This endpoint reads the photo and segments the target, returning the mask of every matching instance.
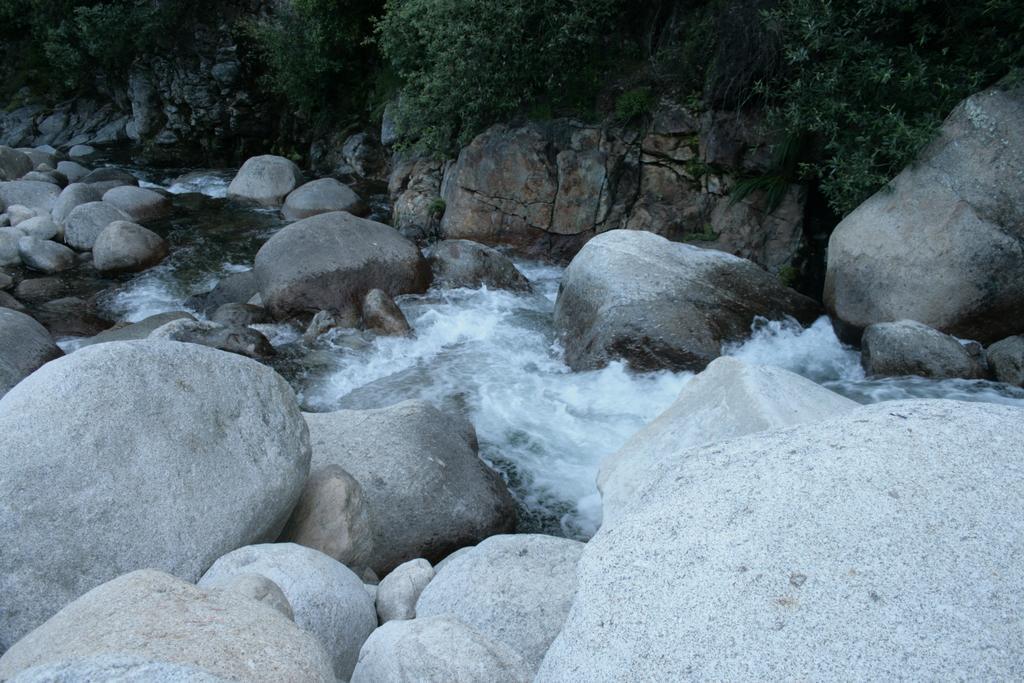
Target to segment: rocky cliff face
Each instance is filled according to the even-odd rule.
[[[740,176],[766,172],[770,150],[756,120],[742,113],[695,112],[676,104],[664,103],[642,130],[613,124],[589,125],[569,120],[493,126],[464,148],[456,161],[447,163],[420,159],[399,159],[393,166],[390,188],[395,204],[395,225],[407,231],[432,231],[448,239],[463,238],[493,244],[505,244],[527,253],[565,258],[575,253],[589,238],[611,229],[624,228],[651,231],[677,241],[688,241],[748,258],[776,274],[792,263],[802,245],[805,196],[801,187],[793,185],[776,211],[768,212],[765,197],[756,193],[738,202],[727,195]]]
[[[20,107],[0,115],[0,143],[14,147],[48,145],[60,148],[77,144],[104,145],[135,144],[144,149],[149,160],[171,160],[179,164],[217,159],[232,160],[246,156],[253,148],[273,135],[277,122],[270,102],[256,87],[253,62],[239,45],[236,21],[243,16],[254,16],[270,11],[272,3],[262,0],[218,0],[191,29],[189,40],[168,51],[157,51],[139,58],[126,70],[127,78],[99,73],[97,96],[71,100],[50,107],[36,104]]]

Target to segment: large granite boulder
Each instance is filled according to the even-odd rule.
[[[229,185],[228,198],[252,202],[265,206],[280,206],[285,197],[295,189],[302,181],[301,170],[291,161],[280,156],[264,155],[247,159]]]
[[[360,483],[374,534],[374,551],[370,567],[381,576],[407,560],[423,557],[433,563],[461,547],[477,543],[490,535],[512,531],[515,521],[515,504],[502,479],[478,457],[475,430],[465,418],[440,412],[426,401],[407,401],[387,408],[372,410],[343,410],[330,413],[305,413],[313,449],[313,468],[334,464],[340,466]]]
[[[248,574],[265,576],[279,586],[293,610],[295,623],[316,636],[331,657],[336,676],[344,680],[350,676],[362,644],[378,624],[373,600],[364,588],[361,580],[347,567],[320,552],[293,543],[272,543],[244,547],[229,553],[215,562],[199,581],[199,587],[209,586],[226,577]]]
[[[139,570],[118,577],[95,588],[73,601],[12,647],[0,659],[0,679],[4,680],[33,667],[51,666],[57,671],[71,671],[68,678],[35,679],[51,681],[201,681],[250,681],[254,682],[305,681],[312,683],[335,683],[329,657],[315,638],[281,614],[258,601],[227,591],[206,591],[170,575],[154,570]],[[115,662],[108,659],[115,656],[135,658],[135,663]],[[140,677],[147,667],[152,678]],[[180,677],[163,677],[170,672]]]
[[[380,581],[376,595],[376,609],[381,624],[394,620],[408,620],[416,617],[416,604],[422,592],[433,578],[436,572],[429,562],[420,558],[399,565]]]
[[[550,644],[561,629],[576,591],[576,566],[584,547],[583,543],[569,539],[533,534],[493,536],[446,562],[423,591],[416,605],[417,618],[446,615],[453,616],[488,637],[507,646],[521,655],[535,672]]]
[[[556,305],[554,325],[565,347],[566,361],[575,370],[596,368],[616,359],[623,359],[636,370],[700,370],[721,354],[722,344],[749,336],[754,318],[781,319],[792,317],[807,325],[816,318],[820,310],[815,302],[782,285],[777,278],[748,261],[725,253],[673,242],[647,231],[614,230],[595,237],[574,258],[564,274]]]
[[[403,621],[391,621],[375,631],[364,645],[351,680],[355,683],[527,683],[532,680],[532,669],[515,650],[450,616],[433,616]]]
[[[112,223],[118,221],[131,223],[131,216],[111,204],[101,201],[83,203],[72,209],[65,220],[65,242],[70,246],[81,251],[87,251],[92,249],[100,233]]]
[[[995,377],[998,381],[1018,386],[1024,387],[1024,336],[1013,336],[991,345],[986,351],[987,360]]]
[[[0,546],[0,591],[6,596],[0,619],[0,649],[6,648],[72,600],[104,581],[138,568],[157,568],[194,582],[216,558],[240,546],[276,538],[300,494],[309,470],[308,432],[291,389],[278,374],[254,361],[187,343],[143,341],[96,344],[43,366],[0,399],[0,450],[8,455],[0,462]],[[44,428],[59,418],[59,428]]]
[[[676,401],[655,420],[631,437],[620,449],[602,460],[597,483],[602,493],[603,519],[606,524],[627,509],[637,497],[642,486],[658,479],[678,464],[675,458],[682,448],[709,444],[759,432],[819,421],[852,410],[857,404],[803,377],[776,367],[751,365],[729,357],[720,357],[685,385]]]
[[[350,187],[333,178],[322,178],[305,184],[289,193],[282,208],[282,213],[285,218],[293,221],[324,213],[343,211],[359,216],[365,215],[368,211],[368,207]]]
[[[671,467],[628,510],[589,541],[578,566],[578,589],[564,627],[548,652],[536,680],[618,681],[625,673],[635,680],[816,680],[847,678],[868,680],[1011,679],[1021,676],[1024,648],[1019,629],[1024,601],[1024,535],[1020,531],[1024,500],[1018,493],[1024,485],[1024,409],[989,404],[917,400],[872,404],[821,422],[756,434],[693,449],[680,444]]]
[[[63,355],[46,328],[28,315],[7,307],[0,307],[0,398],[19,382],[47,362]]]
[[[181,311],[154,314],[136,323],[120,323],[94,336],[79,341],[79,347],[108,342],[138,340],[146,339],[153,331],[172,321],[182,319],[195,320],[191,314]]]
[[[58,186],[48,182],[29,180],[18,180],[7,182],[0,182],[0,212],[10,206],[17,205],[45,211],[49,211],[53,208],[58,197],[62,190]]]
[[[82,183],[71,183],[62,190],[52,206],[52,217],[56,222],[63,225],[73,209],[82,204],[101,201],[103,195],[97,188],[91,185]]]
[[[31,236],[23,236],[18,243],[18,251],[24,265],[30,269],[48,274],[66,271],[77,265],[77,256],[74,251],[63,245],[56,242]]]
[[[255,268],[263,303],[274,316],[280,319],[327,310],[349,319],[359,319],[363,298],[371,289],[380,289],[392,296],[426,291],[430,283],[430,270],[419,249],[389,226],[341,212],[332,212],[311,217],[292,224],[278,232],[265,243],[256,255]]]
[[[484,286],[495,289],[530,290],[529,281],[515,266],[510,259],[493,248],[468,240],[445,240],[433,245],[429,257],[435,283],[443,286],[477,288]]]
[[[32,161],[30,157],[22,152],[7,146],[0,145],[0,181],[12,181],[20,178],[34,169],[36,165]]]
[[[165,217],[170,213],[172,206],[170,198],[150,189],[129,185],[123,185],[110,189],[103,194],[102,200],[117,207],[129,215],[132,221],[143,223]]]
[[[976,379],[985,377],[985,369],[969,352],[961,342],[926,325],[910,320],[902,320],[889,323],[873,323],[866,328],[862,337],[862,364],[867,374],[880,377],[916,375],[935,379],[956,378]]]
[[[1024,84],[1005,89],[995,88],[973,95],[959,104],[947,118],[937,137],[915,160],[884,188],[863,203],[839,224],[830,238],[824,300],[842,338],[856,342],[864,328],[873,323],[912,319],[954,336],[990,343],[1024,330],[1024,195],[1019,190],[1024,166]]]
[[[127,221],[116,220],[105,227],[96,237],[92,248],[93,264],[97,271],[104,274],[115,273],[137,272],[159,264],[170,252],[169,243],[159,235],[138,224]]]

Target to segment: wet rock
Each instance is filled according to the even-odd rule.
[[[937,379],[952,378],[975,379],[985,377],[984,369],[959,340],[913,320],[902,320],[896,322],[871,324],[865,330],[861,341],[862,347],[861,363],[868,375],[885,377],[914,375]]]
[[[39,303],[58,298],[65,290],[65,284],[57,277],[37,277],[35,278],[26,278],[20,281],[15,289],[14,294],[17,298],[30,303]]]
[[[231,303],[239,303],[243,304],[250,301],[254,295],[258,295],[259,289],[254,270],[230,273],[221,278],[210,292],[192,297],[188,302],[188,306],[207,313],[211,313],[224,304]]]
[[[478,288],[484,286],[491,288],[517,290],[521,291],[530,289],[529,281],[516,268],[512,261],[495,249],[467,240],[446,240],[435,244],[430,253],[430,262],[436,284],[452,287]]]
[[[749,261],[720,252],[672,242],[654,234],[641,231],[614,230],[595,237],[575,257],[564,274],[555,310],[555,327],[565,346],[567,363],[576,371],[600,367],[615,359],[624,359],[636,370],[700,370],[720,355],[723,343],[748,337],[753,320],[758,317],[778,320],[790,317],[809,325],[819,314],[818,304],[782,285],[778,279]]]
[[[32,315],[43,324],[55,338],[72,337],[91,337],[111,327],[114,322],[99,315],[94,301],[76,297],[64,297],[33,306]]]
[[[136,323],[120,323],[94,336],[80,342],[81,347],[102,343],[117,341],[125,341],[146,339],[154,330],[172,321],[184,319],[195,320],[194,316],[182,311],[157,314],[146,318]]]
[[[346,185],[333,178],[322,178],[302,185],[288,194],[281,211],[285,218],[292,221],[334,211],[343,211],[359,216],[365,216],[369,209],[354,191]]]
[[[78,183],[90,173],[91,170],[74,161],[59,161],[55,169],[64,175],[71,184]]]
[[[212,322],[229,327],[269,323],[269,317],[264,307],[242,303],[227,303],[218,307],[211,317]]]
[[[362,311],[364,324],[366,328],[383,335],[394,336],[407,336],[412,334],[412,329],[404,315],[393,299],[380,289],[372,289],[367,294],[363,301]]]
[[[394,620],[408,620],[416,617],[416,603],[423,591],[435,575],[434,569],[428,561],[421,558],[401,564],[389,573],[380,583],[376,595],[377,613],[382,624]]]
[[[149,335],[149,339],[164,339],[206,346],[255,359],[266,359],[275,355],[276,351],[264,335],[253,329],[241,326],[228,327],[217,323],[185,319],[177,319],[156,329]]]
[[[230,184],[228,190],[228,198],[254,202],[264,206],[280,206],[287,195],[293,191],[302,181],[301,171],[295,164],[286,158],[270,155],[264,155],[248,159],[242,166]]]
[[[72,209],[65,220],[65,240],[68,245],[80,251],[91,250],[101,232],[109,225],[117,221],[131,223],[130,216],[116,207],[105,202],[100,201],[81,204]]]
[[[14,280],[11,275],[5,272],[0,271],[0,290],[6,290],[12,288],[14,285]]]
[[[0,182],[0,208],[5,208],[12,205],[20,205],[45,211],[51,211],[62,189],[51,183],[35,181],[19,181]]]
[[[865,327],[874,323],[905,319],[916,320],[944,333],[989,343],[1024,331],[1024,260],[1020,246],[1024,235],[1024,196],[1019,191],[1019,179],[1024,172],[1024,128],[1018,124],[1024,117],[1024,86],[989,89],[963,100],[946,119],[936,139],[888,185],[858,207],[838,225],[830,238],[824,300],[840,334],[847,341],[856,342]]]
[[[0,308],[9,309],[20,312],[26,312],[27,310],[25,306],[11,295],[5,291],[0,291]]]
[[[441,198],[441,187],[445,164],[432,158],[410,158],[396,155],[388,183],[390,196],[393,204],[392,225],[405,237],[416,240],[424,240],[437,234],[440,228],[439,223],[444,213],[444,202]]]
[[[220,578],[245,573],[255,573],[266,577],[279,586],[291,605],[296,624],[316,636],[331,657],[336,676],[344,680],[350,676],[362,644],[378,624],[374,607],[359,578],[350,570],[330,557],[311,549],[291,543],[276,543],[243,547],[218,559],[198,582],[203,587]]]
[[[710,363],[706,369],[685,385],[676,401],[656,419],[634,435],[615,453],[603,459],[598,476],[598,486],[602,494],[602,516],[605,523],[613,521],[636,500],[642,487],[665,476],[663,472],[679,464],[674,458],[682,449],[719,442],[749,434],[815,422],[854,409],[857,404],[803,377],[779,368],[748,364],[730,357],[720,357]]]
[[[24,264],[30,269],[48,274],[60,272],[70,269],[78,263],[75,252],[63,245],[52,241],[31,236],[21,237],[18,243],[19,254]]]
[[[103,167],[92,170],[78,181],[87,184],[91,184],[98,187],[104,193],[110,189],[122,186],[138,186],[138,178],[129,172],[115,167]]]
[[[616,681],[626,670],[634,680],[826,679],[851,673],[868,680],[1014,677],[1024,648],[1016,625],[1021,603],[1013,598],[1024,585],[1024,567],[1012,560],[1024,551],[1024,537],[1011,530],[1024,512],[1024,500],[1014,493],[1024,484],[1024,472],[1018,466],[1024,445],[1024,412],[1020,408],[955,401],[912,400],[864,406],[825,421],[761,433],[691,449],[681,443],[670,468],[617,521],[605,525],[587,544],[577,568],[578,590],[565,625],[547,653],[537,680]]]
[[[19,382],[47,362],[63,355],[46,329],[39,323],[27,315],[7,307],[0,306],[0,398]]]
[[[445,615],[453,616],[486,636],[507,646],[522,656],[532,671],[537,669],[549,645],[561,629],[576,591],[576,566],[585,544],[573,540],[533,534],[493,536],[447,563],[425,588],[416,605],[417,618]]]
[[[169,245],[162,237],[138,224],[127,221],[115,220],[107,225],[96,237],[92,249],[94,267],[101,273],[114,273],[137,272],[159,264],[169,253]]]
[[[1013,336],[991,345],[987,350],[987,360],[997,380],[1013,385],[1024,387],[1024,336]]]
[[[30,160],[34,169],[38,170],[40,165],[44,165],[51,169],[56,169],[58,162],[57,151],[51,147],[40,147],[36,148],[26,147],[15,150],[27,156]]]
[[[9,181],[16,180],[33,170],[35,166],[29,156],[21,152],[6,146],[0,145],[0,181]]]
[[[325,465],[312,471],[297,505],[281,535],[281,540],[288,541],[317,550],[350,567],[360,568],[368,566],[373,557],[373,533],[362,487],[351,475],[337,465]]]
[[[7,597],[0,623],[0,649],[6,648],[72,600],[105,581],[138,567],[158,568],[194,582],[215,559],[239,546],[276,538],[299,496],[309,469],[309,436],[291,388],[278,374],[254,361],[191,344],[149,341],[96,344],[44,365],[0,399],[0,450],[8,455],[0,463],[0,496],[6,503],[0,511],[0,588]],[[41,430],[37,427],[59,416],[61,428]],[[45,462],[49,475],[37,476]]]
[[[341,327],[349,327],[353,326],[354,320],[346,321],[350,324],[348,324],[333,313],[329,311],[321,310],[316,313],[307,327],[304,333],[303,338],[306,343],[313,343],[322,335],[333,329]]]
[[[374,532],[374,558],[369,567],[382,575],[404,562],[421,557],[431,561],[439,560],[454,550],[497,533],[511,531],[515,523],[515,505],[502,479],[478,457],[475,430],[463,417],[442,413],[425,401],[408,401],[379,410],[348,410],[306,415],[314,448],[314,468],[336,463],[361,484]]]
[[[515,650],[450,616],[433,616],[411,620],[391,621],[375,631],[363,646],[358,663],[352,677],[352,683],[376,683],[383,680],[392,683],[448,683],[454,681],[461,683],[527,683],[532,680],[532,669]]]
[[[141,223],[160,219],[166,216],[171,212],[172,206],[170,198],[149,189],[128,185],[123,185],[109,190],[102,195],[102,200],[117,207],[130,216],[133,221]]]
[[[72,210],[80,205],[92,202],[99,202],[102,198],[102,194],[94,186],[81,183],[72,183],[63,189],[53,205],[52,216],[55,221],[64,224]]]
[[[358,318],[363,299],[371,289],[380,289],[392,296],[426,291],[430,283],[429,268],[416,246],[402,237],[391,227],[342,212],[333,212],[301,220],[286,227],[270,238],[256,254],[255,270],[264,304],[273,316],[280,320],[326,310],[346,316]]]
[[[93,589],[70,604],[6,652],[0,660],[0,678],[6,679],[30,667],[116,655],[138,657],[147,662],[159,662],[162,670],[179,665],[209,673],[216,680],[239,680],[270,683],[283,680],[333,683],[334,677],[328,656],[316,639],[273,609],[247,597],[227,591],[206,591],[160,571],[141,570],[128,573]],[[185,678],[131,678],[118,680],[211,680],[189,676]],[[136,664],[117,672],[122,675],[140,674]]]

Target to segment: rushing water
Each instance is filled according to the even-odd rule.
[[[594,482],[600,459],[618,448],[626,439],[670,405],[692,375],[688,373],[633,373],[617,362],[599,371],[572,373],[564,363],[550,324],[561,268],[534,262],[516,263],[534,285],[531,294],[485,289],[432,289],[424,295],[401,297],[398,302],[415,330],[414,338],[388,338],[357,331],[333,331],[310,346],[301,340],[301,331],[286,325],[260,326],[281,353],[274,366],[292,383],[305,409],[315,411],[386,406],[410,398],[424,398],[443,408],[464,411],[476,425],[483,457],[505,477],[521,504],[521,529],[587,538],[600,522],[600,503]],[[177,193],[175,216],[153,227],[171,240],[172,256],[160,266],[119,283],[102,297],[103,306],[123,320],[137,321],[155,313],[183,309],[189,296],[210,289],[223,274],[250,267],[257,248],[284,223],[276,212],[239,207],[223,200],[230,173],[214,172],[175,177],[142,175],[146,181]],[[726,353],[751,362],[783,366],[863,403],[915,397],[940,397],[1010,403],[1024,407],[1024,391],[992,382],[909,378],[866,380],[856,351],[842,346],[825,318],[805,330],[795,324],[760,321],[748,341],[728,347]]]

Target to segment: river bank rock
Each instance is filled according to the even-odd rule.
[[[1020,178],[1024,176],[1024,129],[1018,124],[1024,116],[1024,85],[986,90],[962,101],[947,118],[937,136],[914,161],[884,188],[863,203],[838,225],[830,238],[824,300],[842,338],[854,343],[869,324],[906,319],[916,320],[945,333],[989,343],[1024,331],[1024,198],[1019,191]]]
[[[993,344],[986,350],[987,360],[997,380],[1013,385],[1024,387],[1024,336],[1013,336]]]
[[[452,683],[527,683],[532,680],[532,669],[513,649],[452,617],[446,615],[388,622],[376,630],[364,645],[352,678],[352,683]]]
[[[329,212],[344,211],[357,216],[365,216],[369,209],[358,195],[348,186],[333,178],[322,178],[302,185],[288,194],[282,208],[282,214],[288,220],[294,221]]]
[[[270,319],[266,311],[263,307],[245,303],[226,303],[216,308],[211,317],[213,322],[229,327],[240,326],[245,326],[268,323]]]
[[[0,649],[5,648],[77,596],[122,573],[143,567],[158,568],[193,582],[216,558],[237,547],[274,538],[280,532],[305,483],[310,458],[308,433],[291,388],[279,375],[259,363],[199,346],[171,342],[145,341],[95,344],[42,367],[0,399],[0,450],[10,455],[0,462],[0,496],[6,503],[0,511],[0,590],[7,596],[0,624]],[[40,430],[37,426],[60,415],[61,429]]]
[[[807,325],[817,317],[820,308],[814,301],[783,286],[778,279],[750,262],[725,253],[673,242],[645,231],[614,230],[595,237],[576,256],[565,271],[556,304],[554,326],[565,347],[566,362],[575,370],[594,369],[621,358],[636,370],[700,370],[720,355],[723,343],[748,337],[754,318],[782,319],[792,317]]]
[[[0,307],[0,399],[18,383],[47,362],[63,355],[48,331],[37,321],[25,314],[7,307]]]
[[[72,210],[79,205],[102,200],[102,194],[95,186],[74,182],[65,187],[55,201],[51,212],[53,219],[60,224],[64,224]]]
[[[862,353],[861,362],[868,375],[885,377],[914,375],[936,379],[955,378],[977,379],[985,376],[984,368],[957,339],[915,321],[903,320],[897,322],[872,324],[865,329],[861,342]]]
[[[8,182],[0,182],[0,210],[6,210],[8,206],[19,205],[50,212],[62,190],[52,183],[26,180],[17,180]]]
[[[75,161],[63,160],[57,163],[56,170],[68,178],[69,182],[73,184],[80,183],[82,178],[86,177],[91,170]]]
[[[589,541],[578,566],[578,590],[564,627],[546,655],[537,680],[618,681],[625,670],[638,680],[828,679],[837,676],[869,680],[895,679],[1012,678],[1020,674],[1023,648],[1017,627],[1024,596],[1024,567],[1012,560],[1024,551],[1024,535],[1018,533],[1024,502],[1017,492],[1024,483],[1020,454],[1024,448],[1024,410],[1012,407],[954,401],[914,400],[867,405],[825,421],[746,436],[691,450],[680,444],[673,467],[643,491],[638,502]]]
[[[18,243],[18,252],[24,265],[30,269],[48,274],[69,270],[77,264],[77,257],[74,251],[63,245],[46,239],[41,239],[31,236],[23,236]]]
[[[98,309],[96,300],[93,296],[87,299],[73,296],[66,296],[33,305],[32,315],[48,329],[51,335],[58,339],[65,337],[88,337],[96,335],[110,328],[115,323]]]
[[[80,251],[87,251],[92,250],[97,238],[105,228],[116,221],[131,223],[131,217],[116,207],[103,201],[95,201],[81,204],[72,209],[65,220],[65,241],[68,245]]]
[[[434,245],[431,250],[429,260],[434,276],[435,283],[450,287],[478,288],[484,286],[491,288],[523,291],[530,289],[529,281],[518,270],[509,258],[492,248],[467,240],[444,240]]]
[[[97,271],[104,274],[134,272],[145,270],[158,264],[169,255],[170,247],[166,240],[159,235],[134,222],[115,220],[102,229],[96,237],[92,247],[93,263]]]
[[[855,409],[857,404],[803,377],[776,367],[752,365],[729,357],[720,357],[685,385],[676,401],[656,419],[634,435],[616,452],[602,460],[598,481],[602,496],[603,520],[609,523],[632,504],[645,484],[656,480],[678,464],[675,458],[681,444],[694,447],[770,430],[819,421]]]
[[[408,336],[412,334],[412,328],[404,314],[393,299],[386,292],[376,288],[369,291],[363,300],[362,309],[363,325],[368,329],[382,335],[393,336]]]
[[[108,190],[102,196],[102,200],[117,207],[130,216],[132,221],[143,223],[165,217],[171,212],[172,206],[170,198],[152,190],[131,185],[123,185]]]
[[[382,576],[403,562],[421,557],[433,562],[466,545],[472,545],[493,534],[511,531],[515,523],[515,504],[502,479],[478,457],[475,430],[464,417],[443,413],[424,401],[415,400],[376,410],[343,410],[330,413],[305,413],[313,446],[313,467],[336,464],[352,475],[362,487],[374,536],[374,555],[369,567]]]
[[[427,560],[420,558],[403,563],[390,572],[380,582],[376,595],[376,608],[379,619],[382,624],[392,620],[404,620],[416,618],[416,604],[423,591],[435,575],[435,570]]]
[[[27,236],[33,237],[43,240],[52,240],[61,236],[62,230],[49,215],[42,215],[27,219],[19,223],[17,227]]]
[[[375,608],[360,579],[349,569],[335,560],[317,551],[291,543],[269,543],[240,548],[218,559],[203,576],[198,585],[204,587],[224,577],[252,573],[264,576],[279,586],[292,608],[296,624],[316,636],[331,657],[335,673],[340,679],[348,679],[355,665],[361,645],[378,624]]]
[[[301,220],[280,230],[262,246],[255,258],[255,272],[264,304],[276,319],[314,314],[323,309],[358,320],[364,298],[371,289],[380,289],[392,296],[426,291],[430,283],[430,269],[417,247],[388,226],[340,212],[332,212]]]
[[[280,206],[287,195],[293,191],[302,181],[301,171],[293,162],[283,157],[271,155],[264,155],[247,159],[229,185],[227,196],[232,199],[252,202],[264,206]]]
[[[80,348],[88,345],[117,341],[145,340],[154,330],[172,321],[182,319],[195,320],[192,315],[183,311],[155,314],[135,323],[119,323],[95,336],[84,339],[79,342]]]
[[[232,303],[245,304],[259,293],[259,287],[254,270],[245,271],[229,273],[221,277],[213,289],[208,292],[191,297],[187,303],[189,307],[210,314],[223,304]]]
[[[35,166],[29,156],[8,146],[0,145],[0,181],[11,181],[16,180],[33,170]]]
[[[75,662],[71,670],[110,670],[101,658],[115,655],[136,657],[141,661],[117,672],[123,675],[142,676],[144,667],[156,662],[178,674],[193,667],[217,680],[234,680],[274,682],[285,680],[331,683],[335,680],[329,658],[316,639],[270,607],[255,600],[225,591],[206,591],[167,574],[153,570],[137,570],[104,583],[76,599],[0,656],[0,678],[6,680],[29,667]],[[182,678],[126,678],[117,680],[197,680],[190,676]],[[95,680],[74,678],[65,680]]]
[[[507,646],[521,655],[535,672],[550,644],[561,629],[576,590],[576,566],[584,547],[583,543],[569,539],[533,534],[492,536],[446,562],[423,591],[416,605],[417,618],[445,615],[451,615],[486,636]]]
[[[205,346],[259,360],[270,358],[277,353],[267,338],[256,330],[242,326],[225,326],[217,323],[186,318],[180,318],[169,322],[151,332],[148,339],[162,339]]]

